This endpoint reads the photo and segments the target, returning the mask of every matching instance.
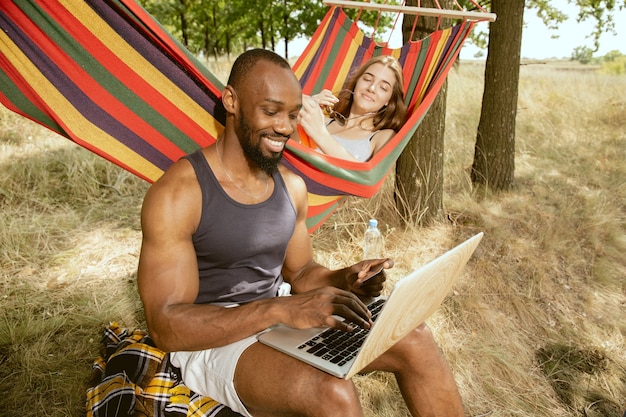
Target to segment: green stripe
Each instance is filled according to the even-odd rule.
[[[40,28],[57,44],[99,84],[118,100],[130,109],[137,115],[157,130],[186,153],[192,152],[198,148],[198,144],[186,135],[126,86],[105,68],[67,32],[40,8],[29,4],[20,5],[28,16],[32,19],[36,26]],[[125,125],[124,121],[119,121]]]
[[[415,67],[419,69],[419,71],[413,70],[413,76],[412,76],[407,90],[411,94],[407,94],[406,101],[408,103],[410,103],[414,96],[419,93],[416,90],[421,75],[426,69],[425,64],[432,40],[431,37],[426,37],[428,38],[423,39],[420,45],[420,48],[418,52],[418,56],[416,60]],[[416,103],[417,106],[420,103]]]
[[[191,62],[195,68],[201,72],[217,90],[221,92],[224,88],[224,84],[213,74],[209,70],[198,58],[194,55],[176,38],[168,31],[140,5],[139,5],[149,18],[157,24],[162,31],[178,48]],[[143,27],[145,32],[149,30],[142,20],[140,20],[122,3],[118,0],[111,0],[111,2],[116,4],[120,8],[124,10],[124,15],[131,19],[139,25]]]
[[[328,209],[316,216],[307,217],[306,221],[307,229],[311,230],[319,227],[326,217],[336,210],[343,202],[347,198],[342,196],[335,204],[331,205]]]
[[[62,135],[67,135],[60,125],[59,125],[29,99],[8,76],[4,71],[0,71],[0,85],[2,85],[2,91],[8,100],[30,118]]]
[[[321,172],[327,175],[357,184],[368,186],[373,186],[383,177],[394,162],[394,160],[390,160],[388,155],[377,165],[371,169],[367,170],[352,170],[344,168],[333,163],[328,162],[315,152],[305,151],[291,147],[288,142],[287,147],[289,151],[300,159],[305,161]],[[320,179],[313,174],[307,174],[314,180]]]
[[[327,56],[331,58],[335,56],[335,60],[330,60],[324,63],[312,62],[311,65],[321,65],[322,69],[315,83],[314,88],[310,91],[321,91],[324,84],[330,76],[331,71],[333,71],[335,66],[343,64],[336,61],[344,42],[354,42],[354,40],[349,37],[349,31],[352,25],[352,21],[349,19],[345,19],[338,32],[336,37],[329,39],[332,43],[332,47],[330,52]],[[332,21],[324,35],[327,36],[328,31],[332,32],[333,28],[337,25],[338,21],[332,22]],[[324,47],[325,45],[321,43],[320,48]]]

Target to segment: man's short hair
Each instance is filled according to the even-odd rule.
[[[273,63],[280,67],[290,69],[292,68],[287,61],[277,54],[269,50],[259,49],[251,49],[241,54],[235,61],[232,67],[230,75],[227,84],[236,89],[241,86],[246,77],[257,62],[263,60]]]

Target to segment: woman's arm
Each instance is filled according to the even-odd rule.
[[[316,100],[311,97],[303,97],[303,106],[299,116],[299,122],[307,134],[318,146],[325,154],[346,160],[357,161],[357,159],[335,140],[328,131],[325,125],[326,118]]]

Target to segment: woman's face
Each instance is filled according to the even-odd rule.
[[[389,103],[396,82],[393,70],[386,66],[380,63],[375,63],[370,66],[358,80],[354,89],[354,99],[352,111],[361,113],[376,112]]]

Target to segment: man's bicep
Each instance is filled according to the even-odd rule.
[[[138,270],[138,282],[139,290],[147,315],[154,315],[162,312],[169,306],[175,304],[193,303],[197,295],[198,287],[198,277],[197,262],[192,241],[195,218],[194,213],[189,211],[190,204],[181,203],[182,199],[161,190],[151,190],[146,197],[142,211],[142,227],[143,237]]]
[[[310,236],[305,226],[297,224],[291,239],[287,247],[287,251],[283,267],[283,276],[288,282],[292,283],[293,279],[302,273],[307,266],[313,262],[313,253]]]
[[[294,231],[288,244],[282,273],[286,281],[292,283],[304,270],[307,266],[313,262],[313,251],[311,238],[306,225],[306,219],[308,207],[307,194],[306,186],[301,178],[290,172],[286,172],[284,176],[291,197],[294,203],[296,210],[296,222]]]
[[[194,303],[198,290],[198,279],[197,262],[192,243],[186,241],[169,239],[165,241],[153,241],[144,238],[140,256],[138,272],[138,285],[140,294],[146,308],[151,308],[163,309],[173,304]]]

